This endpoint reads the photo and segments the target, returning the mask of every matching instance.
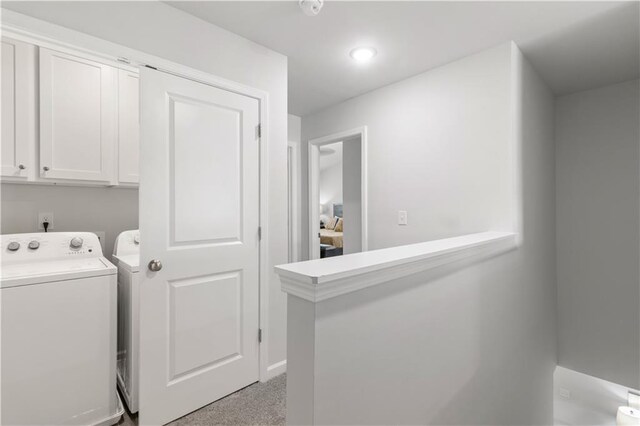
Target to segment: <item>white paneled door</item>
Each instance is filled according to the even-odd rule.
[[[259,100],[149,68],[143,68],[140,73],[141,129],[140,198],[141,264],[143,279],[141,284],[140,353],[140,423],[146,425],[167,423],[258,380],[259,374],[259,283],[258,279],[259,241],[259,141],[257,129],[259,122]]]

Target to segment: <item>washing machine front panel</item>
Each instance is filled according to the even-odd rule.
[[[66,425],[111,424],[119,418],[120,408],[116,390],[116,303],[117,293],[116,268],[104,258],[97,236],[91,233],[3,234],[0,239],[3,249],[0,297],[0,326],[1,370],[0,391],[2,409],[0,424],[23,425],[47,424]]]

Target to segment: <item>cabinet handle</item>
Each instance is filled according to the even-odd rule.
[[[18,169],[23,170],[26,168],[23,164],[19,164],[18,167]]]
[[[47,166],[44,166],[43,169],[45,172],[50,170],[51,169]]]

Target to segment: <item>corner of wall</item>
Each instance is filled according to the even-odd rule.
[[[521,246],[523,242],[523,213],[522,154],[523,134],[523,119],[522,115],[523,111],[523,55],[515,42],[510,41],[511,55],[511,103],[512,107],[511,132],[513,142],[511,155],[513,167],[512,171],[513,181],[513,199],[511,208],[512,210],[512,229],[516,235],[516,242],[517,246]]]

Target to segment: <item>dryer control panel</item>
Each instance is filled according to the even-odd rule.
[[[35,233],[13,234],[1,235],[1,246],[3,251],[2,262],[12,262],[40,260],[41,261],[73,257],[102,257],[102,249],[97,235],[89,232],[50,232],[48,233]]]
[[[140,253],[140,235],[139,230],[129,230],[123,232],[119,234],[114,245],[113,255],[120,256],[135,255]]]

